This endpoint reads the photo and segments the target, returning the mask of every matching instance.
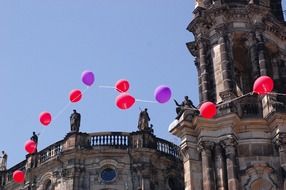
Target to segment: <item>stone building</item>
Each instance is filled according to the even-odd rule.
[[[183,173],[183,165],[181,160],[179,147],[163,139],[157,138],[153,133],[153,129],[148,126],[141,130],[132,133],[122,132],[110,132],[86,133],[78,132],[79,125],[74,128],[74,131],[69,132],[63,140],[59,141],[32,155],[28,155],[25,160],[5,171],[0,171],[0,190],[184,190]],[[15,170],[21,170],[25,172],[25,180],[23,184],[18,184],[13,181],[12,175]]]
[[[181,138],[181,147],[184,165],[185,190],[239,190],[243,189],[250,190],[286,190],[286,64],[286,24],[283,17],[281,0],[197,0],[197,4],[193,12],[195,17],[188,26],[187,29],[194,34],[195,40],[186,44],[194,58],[198,74],[200,104],[207,101],[211,101],[217,104],[217,115],[211,119],[207,119],[194,115],[192,111],[188,110],[175,122],[170,126],[169,132]],[[268,75],[275,81],[273,93],[262,95],[251,93],[254,81],[261,75]]]

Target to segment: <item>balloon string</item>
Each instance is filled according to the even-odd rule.
[[[274,95],[279,95],[286,96],[286,94],[282,93],[271,92],[267,94]]]
[[[97,87],[102,88],[111,88],[116,89],[114,88],[116,87],[112,86],[101,85]]]
[[[230,102],[240,99],[249,95],[253,95],[253,92],[250,92],[246,94],[235,98],[225,102],[221,103],[220,103],[216,106],[219,106],[230,103]]]
[[[139,102],[153,103],[157,103],[158,102],[146,100],[138,99],[134,99]]]
[[[70,102],[69,102],[55,115],[57,116],[54,116],[52,121],[51,124],[54,123],[55,123],[55,122],[59,117],[60,116],[61,116],[72,103]],[[88,89],[89,91],[89,87],[87,87],[82,93],[82,95],[86,93],[87,91]],[[42,134],[44,131],[46,127],[44,127],[40,132],[39,134]],[[73,99],[77,99],[80,95],[78,95],[78,96]]]
[[[120,92],[121,93],[125,92],[113,86],[109,86],[101,85],[97,87],[102,88],[111,88],[116,90]]]

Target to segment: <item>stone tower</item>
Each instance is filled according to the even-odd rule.
[[[286,70],[286,24],[283,17],[281,0],[197,0],[193,19],[187,29],[194,34],[195,41],[187,43],[187,47],[195,58],[195,63],[198,74],[200,103],[211,101],[217,104],[217,114],[212,120],[193,115],[191,111],[186,111],[171,128],[170,132],[181,138],[181,148],[184,158],[185,190],[239,190],[243,189],[250,190],[281,190],[286,189]],[[268,75],[275,81],[273,93],[264,95],[251,94],[254,81],[261,75]]]

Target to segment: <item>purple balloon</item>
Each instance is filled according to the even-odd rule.
[[[168,102],[171,97],[172,93],[170,88],[168,86],[162,85],[160,86],[159,86],[155,89],[154,94],[156,100],[160,103],[164,103]]]
[[[87,70],[83,72],[81,76],[82,80],[82,81],[85,85],[90,86],[93,84],[95,79],[94,75],[92,71]]]

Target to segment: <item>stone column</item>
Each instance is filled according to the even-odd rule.
[[[252,68],[252,74],[253,78],[258,78],[259,74],[260,76],[259,69],[258,56],[256,40],[255,35],[255,33],[251,33],[249,36],[248,40],[248,44],[250,53],[250,56]]]
[[[226,43],[226,38],[225,36],[221,36],[218,41],[218,42],[220,45],[221,64],[222,72],[223,81],[224,87],[224,91],[232,91],[233,86],[232,84],[232,80],[231,67],[227,50],[228,49]]]
[[[181,151],[183,159],[184,167],[184,176],[185,190],[199,190],[203,189],[202,184],[203,179],[202,178],[202,165],[200,159],[200,153],[197,148],[197,144],[194,143],[196,142],[186,142],[185,140],[185,142],[181,144]]]
[[[239,190],[238,172],[238,168],[236,156],[236,145],[237,143],[233,136],[222,141],[222,145],[225,151],[226,159],[227,176],[228,190]]]
[[[216,178],[217,190],[227,190],[226,176],[225,159],[223,155],[222,148],[220,144],[216,144],[215,149],[215,164]]]
[[[265,50],[264,51],[265,47],[264,44],[263,35],[261,33],[257,33],[256,36],[257,40],[258,40],[257,44],[258,56],[260,71],[260,75],[262,76],[263,75],[267,75],[266,64],[264,52]]]
[[[202,38],[198,41],[199,51],[199,56],[200,74],[201,81],[202,93],[202,101],[207,101],[208,99],[208,77],[209,75],[207,67],[206,56],[206,50],[207,48],[205,43]]]
[[[202,102],[202,82],[201,78],[200,63],[198,62],[198,58],[195,58],[194,62],[197,69],[197,73],[198,77],[197,75],[198,80],[199,92],[199,101]]]
[[[211,190],[215,189],[214,175],[213,164],[212,154],[212,150],[214,146],[214,142],[204,141],[199,143],[199,148],[201,151],[202,165],[203,183],[203,190]]]

